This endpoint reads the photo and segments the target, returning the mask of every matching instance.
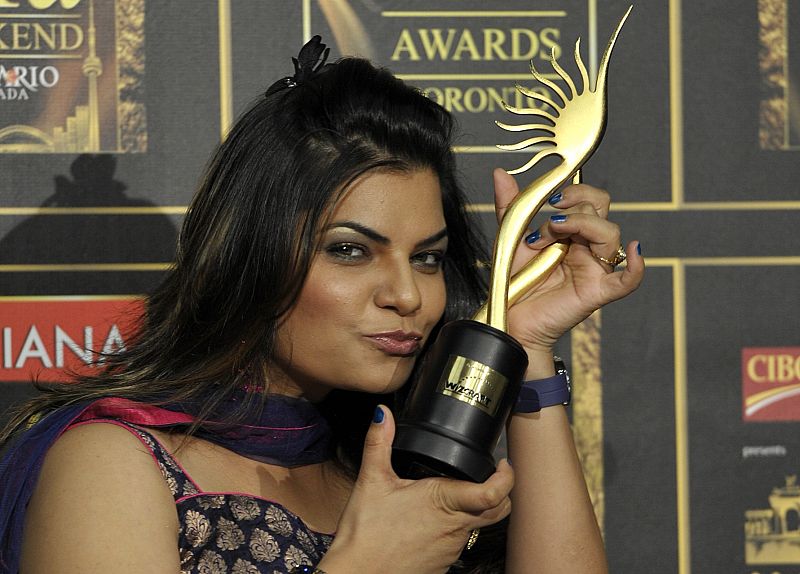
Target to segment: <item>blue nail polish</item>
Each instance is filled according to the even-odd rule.
[[[551,205],[555,205],[561,201],[563,197],[562,192],[558,192],[548,199],[548,203]]]
[[[637,254],[640,255],[642,254],[641,244],[639,242],[637,245],[636,251],[637,249]]]
[[[525,240],[528,245],[532,244],[536,242],[541,236],[539,230],[535,230],[535,231],[526,236]]]
[[[382,423],[384,419],[385,415],[381,407],[376,407],[376,409],[373,418],[373,422],[376,423]]]
[[[550,219],[552,223],[562,223],[566,221],[567,220],[567,216],[566,215],[562,215],[558,214],[560,215],[551,215]]]

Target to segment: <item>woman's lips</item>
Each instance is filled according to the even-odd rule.
[[[411,333],[401,331],[380,333],[365,336],[373,342],[378,349],[390,355],[409,356],[416,354],[419,350],[422,337],[419,333]]]

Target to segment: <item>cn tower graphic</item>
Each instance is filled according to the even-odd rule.
[[[94,19],[94,9],[93,0],[90,0],[89,11],[89,22],[88,35],[89,53],[83,63],[82,70],[84,74],[88,79],[88,139],[86,147],[86,151],[100,151],[99,111],[97,85],[97,79],[102,73],[102,65],[101,61],[96,54],[96,31]]]

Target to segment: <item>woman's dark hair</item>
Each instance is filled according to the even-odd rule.
[[[359,176],[375,168],[400,172],[429,168],[438,175],[442,193],[443,210],[450,240],[444,267],[448,301],[442,321],[469,316],[483,299],[484,285],[479,267],[483,243],[468,221],[452,151],[454,124],[449,112],[388,72],[362,59],[346,58],[320,69],[312,77],[259,98],[238,120],[212,157],[182,226],[174,266],[148,300],[138,331],[126,350],[105,359],[102,374],[83,378],[72,384],[52,387],[21,409],[0,440],[6,440],[34,414],[76,402],[110,395],[151,403],[195,401],[202,405],[197,417],[201,421],[236,389],[269,380],[269,364],[274,350],[277,325],[299,294],[317,248],[318,231],[341,193]],[[363,395],[356,397],[333,393],[322,409],[331,422],[342,465],[357,471],[365,431],[376,401],[389,399]]]

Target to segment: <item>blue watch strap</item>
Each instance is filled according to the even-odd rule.
[[[515,413],[525,413],[538,412],[543,408],[560,404],[564,405],[569,404],[571,396],[570,380],[567,372],[564,368],[557,374],[548,378],[523,382],[520,391],[514,410]]]

